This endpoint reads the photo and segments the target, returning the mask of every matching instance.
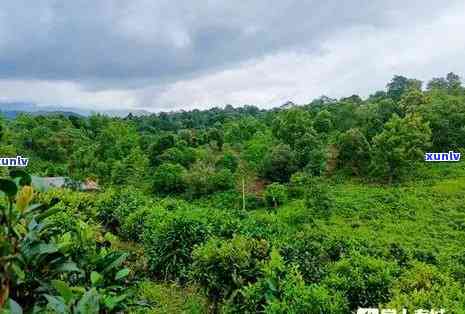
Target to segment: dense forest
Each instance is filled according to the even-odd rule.
[[[363,99],[357,95],[339,99],[322,97],[309,103],[265,110],[252,106],[218,108],[115,118],[99,115],[20,115],[13,119],[0,119],[0,157],[26,156],[30,160],[26,168],[0,167],[2,199],[0,206],[0,307],[7,313],[350,313],[362,307],[405,309],[411,314],[417,309],[443,309],[448,313],[465,313],[465,211],[464,207],[465,169],[463,162],[425,162],[425,152],[465,152],[465,89],[455,73],[426,82],[396,75],[385,88]],[[71,187],[46,189],[34,183],[36,177],[68,177],[76,181],[92,180],[98,183],[99,191],[87,192]]]

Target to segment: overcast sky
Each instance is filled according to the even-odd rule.
[[[462,76],[465,72],[465,1],[350,0],[302,1],[254,1],[92,0],[3,0],[0,9],[0,101],[29,101],[41,104],[62,104],[97,109],[139,108],[155,111],[201,108],[227,104],[252,104],[267,108],[292,100],[297,103],[306,103],[323,94],[332,97],[349,96],[354,93],[364,96],[383,88],[395,73],[426,80],[452,71]]]

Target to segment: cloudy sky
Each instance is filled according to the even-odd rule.
[[[382,89],[395,73],[426,80],[452,71],[465,76],[465,1],[400,0],[294,1],[290,0],[270,1],[255,1],[89,0],[57,1],[47,0],[3,0],[0,8],[0,101],[29,101],[41,104],[61,104],[96,109],[139,108],[155,111],[201,108],[227,104],[252,104],[268,108],[291,100],[297,103],[305,103],[323,94],[332,97],[348,96],[355,93],[365,96],[376,90]]]

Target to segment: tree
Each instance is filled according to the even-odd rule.
[[[429,103],[430,99],[420,90],[416,89],[412,89],[403,94],[400,101],[400,107],[402,110],[403,114],[408,113],[412,113],[416,111],[420,106]]]
[[[264,177],[272,181],[279,182],[288,182],[290,177],[297,169],[296,157],[294,152],[291,149],[289,145],[279,144],[270,149],[263,160],[262,169],[261,173]]]
[[[224,142],[224,135],[222,131],[217,128],[213,128],[209,130],[208,134],[208,138],[209,142],[210,142],[214,141],[220,151],[222,150]]]
[[[323,169],[324,169],[325,157],[322,140],[318,136],[311,128],[307,133],[300,138],[296,140],[294,151],[296,158],[297,166],[302,168],[305,167],[310,170],[312,174],[316,175],[320,175]]]
[[[431,146],[431,130],[428,124],[422,121],[421,117],[417,114],[409,114],[403,119],[396,115],[385,124],[383,132],[374,137],[373,142],[373,157],[372,161],[374,174],[387,177],[390,183],[395,179],[399,178],[405,169],[412,165],[415,161],[419,161],[423,160],[424,150]]]
[[[414,79],[410,79],[403,76],[395,75],[391,81],[387,84],[387,90],[388,88],[387,94],[390,98],[396,101],[399,101],[403,93],[410,89],[417,89],[421,90],[421,88],[422,82],[418,80]]]
[[[355,128],[341,134],[338,139],[337,143],[339,164],[342,166],[348,166],[355,175],[360,175],[363,170],[368,166],[370,155],[370,145],[368,141],[364,135],[359,129]]]
[[[267,202],[268,206],[272,206],[275,208],[283,204],[287,201],[288,195],[287,189],[284,185],[277,183],[272,183],[266,187],[264,195],[265,197],[265,201]]]
[[[166,150],[169,148],[174,147],[176,143],[176,137],[172,134],[167,134],[160,136],[155,142],[155,143],[151,145],[149,149],[150,151],[150,157],[151,165],[153,166],[157,166],[160,162],[159,156]]]
[[[322,110],[317,113],[317,114],[313,122],[313,127],[317,132],[322,133],[328,133],[331,129],[332,127],[331,114],[328,110]]]
[[[159,166],[156,170],[153,177],[153,189],[155,193],[167,195],[166,194],[182,193],[185,189],[185,183],[184,178],[185,168],[178,164],[164,163]]]
[[[446,92],[451,95],[459,95],[462,90],[461,81],[460,76],[452,72],[451,72],[446,75],[446,77],[434,78],[428,82],[427,87],[427,91],[439,91]]]
[[[460,77],[456,74],[452,72],[451,72],[446,75],[447,86],[448,90],[450,94],[456,95],[460,92],[461,88],[461,81]]]
[[[427,89],[428,91],[437,90],[447,90],[448,86],[448,83],[446,79],[442,77],[438,78],[434,78],[430,80],[427,84]]]
[[[182,146],[180,147],[172,147],[165,150],[158,158],[162,164],[167,162],[175,164],[179,164],[185,167],[189,167],[193,163],[195,162],[195,150],[189,147]]]
[[[435,150],[440,151],[447,151],[461,148],[465,146],[465,106],[463,105],[463,101],[457,100],[455,96],[444,95],[436,98],[434,94],[430,106],[423,106],[420,110],[421,116],[427,121],[428,121],[432,131],[432,143]]]
[[[296,141],[309,131],[311,127],[311,122],[310,118],[309,113],[304,110],[300,108],[292,108],[287,110],[281,111],[272,122],[272,130],[274,137],[287,144],[294,148],[295,141]]]

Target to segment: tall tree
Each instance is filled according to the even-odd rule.
[[[417,89],[421,90],[422,82],[418,80],[414,79],[410,79],[406,77],[397,75],[395,75],[391,81],[387,84],[387,95],[392,99],[396,101],[400,100],[403,93],[410,89]]]
[[[368,166],[370,155],[370,147],[369,143],[364,135],[360,130],[355,128],[343,133],[339,136],[337,144],[338,150],[338,156],[339,162],[341,166],[349,167],[354,174],[360,175],[363,170]]]
[[[385,124],[384,129],[381,133],[374,137],[373,154],[372,162],[375,175],[381,175],[387,178],[390,183],[395,179],[399,178],[401,174],[415,162],[423,160],[424,152],[431,144],[431,130],[428,123],[422,121],[421,117],[417,114],[409,114],[404,118],[395,115]]]
[[[311,127],[311,121],[310,116],[308,112],[300,108],[292,108],[278,113],[278,114],[272,123],[272,131],[274,136],[281,141],[293,147],[296,141],[309,131]]]

